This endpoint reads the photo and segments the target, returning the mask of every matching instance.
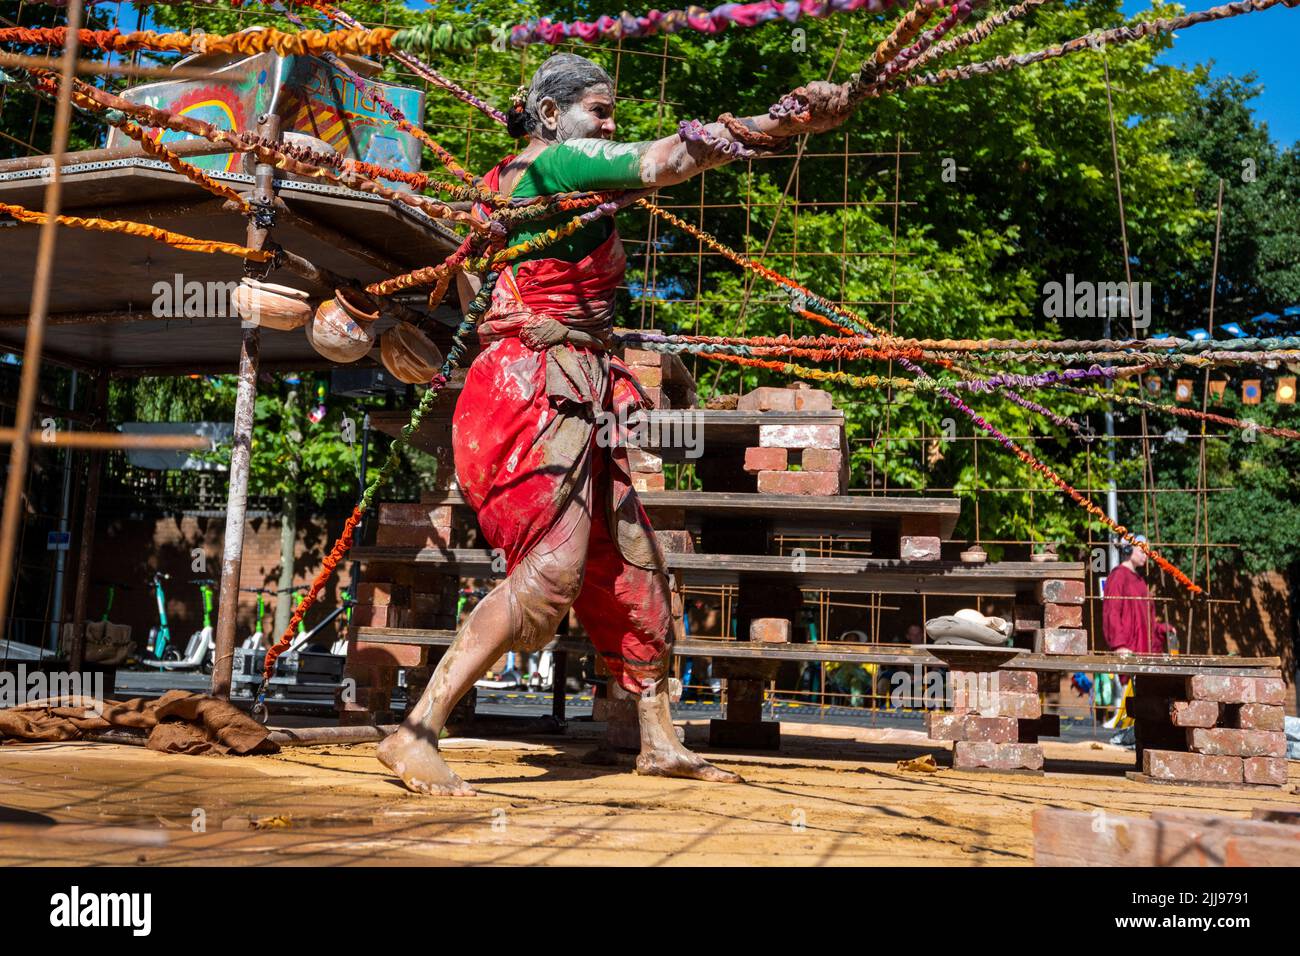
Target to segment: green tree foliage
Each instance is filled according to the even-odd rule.
[[[699,226],[754,256],[768,248],[767,263],[901,334],[932,337],[1101,337],[1101,319],[1047,319],[1041,307],[1044,283],[1065,279],[1151,282],[1158,329],[1202,324],[1208,297],[1217,179],[1229,181],[1220,269],[1220,321],[1296,300],[1299,160],[1295,147],[1280,153],[1250,113],[1251,79],[1208,82],[1206,71],[1156,63],[1172,40],[1160,36],[990,76],[868,100],[843,129],[811,138],[797,169],[791,156],[737,164],[661,193],[658,201],[695,223],[701,198],[709,205]],[[895,17],[859,14],[704,36],[696,33],[580,48],[618,78],[620,138],[668,136],[682,119],[761,113],[791,87],[813,78],[845,79],[884,36]],[[971,424],[934,394],[830,387],[848,413],[855,486],[913,490],[948,488],[980,497],[978,530],[969,506],[958,534],[1079,542],[1102,531],[1081,509],[992,443],[974,444]],[[619,216],[631,263],[620,323],[715,334],[799,334],[811,330],[771,287],[715,256],[699,261],[696,241],[633,209]],[[996,396],[979,396],[970,405],[1081,488],[1140,487],[1145,460],[1127,440],[1112,467],[1101,452],[1041,416]],[[344,4],[365,23],[409,26],[435,18],[464,30],[483,22],[507,25],[541,15],[588,19],[621,12],[625,0],[486,0],[415,11],[395,2]],[[949,63],[1036,49],[1123,22],[1119,0],[1082,0],[1042,7]],[[469,169],[482,173],[516,146],[495,123],[435,87],[428,87],[424,126]],[[439,70],[504,109],[514,89],[549,52],[545,47],[503,50],[475,43],[428,57]],[[1210,446],[1211,483],[1264,489],[1278,501],[1296,500],[1295,488],[1276,472],[1283,444],[1263,437],[1249,449],[1227,443]],[[1232,512],[1270,514],[1268,545],[1225,516],[1210,515],[1213,540],[1256,539],[1252,568],[1278,562],[1294,535],[1286,509],[1258,506]],[[224,32],[256,23],[284,23],[277,13],[157,7],[159,23]],[[729,392],[785,381],[775,374],[700,360],[695,366],[703,388]],[[1157,443],[1153,468],[1164,487],[1195,488],[1193,444]],[[1027,396],[1102,431],[1103,401],[1065,393],[1034,392]],[[1184,496],[1161,495],[1162,525],[1190,535],[1194,508],[1165,503]],[[354,481],[343,454],[323,464],[342,489]],[[847,371],[904,374],[897,367],[859,362]],[[419,82],[389,61],[381,77],[394,82]],[[1116,159],[1122,176],[1127,264],[1116,189]],[[1140,499],[1129,496],[1120,519],[1132,523],[1141,515]],[[1120,414],[1119,433],[1131,436],[1141,423],[1136,415]],[[1039,366],[971,365],[977,371],[1037,371]],[[1256,159],[1257,182],[1241,182],[1242,159]],[[1181,8],[1157,2],[1143,17],[1168,16]],[[1152,431],[1168,429],[1175,421],[1151,412]],[[259,423],[274,428],[277,414],[259,406]],[[1232,510],[1232,497],[1219,497],[1213,508]],[[277,438],[262,443],[271,462]],[[1268,412],[1295,423],[1288,408]],[[424,169],[440,169],[426,151]]]

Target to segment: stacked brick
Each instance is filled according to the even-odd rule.
[[[657,409],[685,409],[697,407],[698,401],[695,381],[677,354],[662,353],[646,350],[629,348],[624,351],[623,360]]]
[[[630,348],[625,350],[623,360],[657,409],[692,409],[698,405],[695,380],[677,355]],[[633,488],[639,492],[665,490],[662,458],[656,455],[637,449],[629,449],[629,463]]]
[[[829,424],[759,424],[759,446],[746,449],[743,466],[745,473],[757,476],[757,492],[773,494],[835,495],[844,493],[848,480],[848,466],[842,426]],[[830,411],[834,408],[831,393],[810,388],[803,382],[788,388],[759,387],[738,399],[737,410],[766,412]]]
[[[458,580],[452,575],[405,561],[369,561],[355,596],[344,686],[337,702],[341,723],[380,723],[392,720],[391,699],[401,670],[405,670],[408,697],[418,692],[428,678],[430,647],[357,639],[356,629],[362,627],[454,630]],[[381,503],[377,512],[376,547],[454,548],[464,544],[465,528],[450,506],[425,503]]]
[[[1084,582],[1080,580],[1047,580],[1039,583],[1037,591],[1039,606],[1040,624],[1034,635],[1034,648],[1036,652],[1051,655],[1084,655],[1089,652],[1087,631],[1083,627]]]
[[[1138,761],[1142,774],[1151,780],[1190,783],[1239,784],[1283,786],[1287,779],[1286,740],[1284,729],[1285,684],[1280,677],[1250,677],[1201,674],[1189,677],[1137,676],[1133,696],[1127,703],[1127,712],[1135,721]]]
[[[952,688],[952,710],[948,712],[930,712],[926,714],[927,732],[932,739],[953,742],[953,768],[963,770],[1042,770],[1043,752],[1038,737],[1059,735],[1059,717],[1043,715],[1038,691],[1038,676],[1035,672],[998,670],[978,672],[949,671]]]

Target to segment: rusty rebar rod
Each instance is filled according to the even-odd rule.
[[[98,450],[104,451],[154,449],[175,450],[210,449],[212,445],[211,439],[198,435],[132,434],[117,432],[75,432],[60,430],[32,429],[26,432],[28,443],[64,448]],[[23,430],[16,428],[0,428],[0,444],[10,444],[17,441]]]
[[[71,93],[79,47],[78,37],[83,15],[83,0],[69,0],[67,15],[68,37],[61,60],[58,102],[56,106],[50,155],[53,161],[43,207],[49,217],[40,227],[36,266],[20,384],[18,408],[15,420],[20,423],[31,422],[38,391],[46,315],[48,311],[58,222],[62,198],[62,181],[59,168],[67,146],[72,108]],[[10,589],[17,561],[17,530],[23,515],[22,501],[26,485],[31,436],[25,429],[21,429],[12,445],[0,524],[0,638],[6,634],[9,616]]]

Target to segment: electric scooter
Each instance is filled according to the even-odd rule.
[[[146,652],[153,657],[144,659],[141,663],[149,663],[166,660],[173,661],[179,659],[180,655],[174,648],[170,648],[171,635],[166,613],[166,600],[162,582],[168,580],[170,575],[156,571],[152,578],[152,582],[159,619],[159,623],[150,629]]]
[[[176,652],[175,648],[169,648],[163,653],[173,655],[161,660],[145,660],[140,662],[148,666],[171,671],[199,669],[204,673],[211,673],[213,657],[215,652],[214,630],[213,625],[214,591],[215,579],[194,579],[190,582],[200,587],[203,604],[203,626],[193,633],[189,639],[183,656]]]

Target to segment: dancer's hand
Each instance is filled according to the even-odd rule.
[[[793,91],[791,95],[804,105],[807,119],[790,125],[789,133],[813,133],[822,132],[839,126],[847,119],[851,111],[847,86],[826,81],[814,81]]]

